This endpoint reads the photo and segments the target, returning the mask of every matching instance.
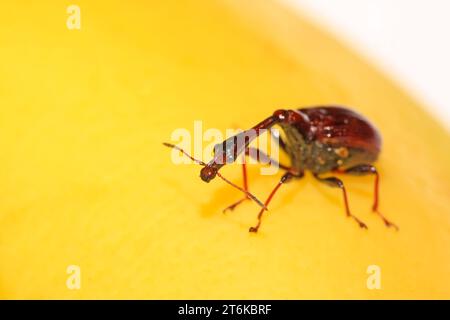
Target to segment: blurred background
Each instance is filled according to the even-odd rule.
[[[444,75],[449,75],[444,20],[446,2],[430,1],[289,1],[289,7],[279,0],[120,0],[33,1],[19,0],[2,2],[0,37],[0,256],[0,299],[119,299],[439,299],[450,298],[450,136],[436,120],[449,124]],[[343,104],[366,116],[379,130],[384,141],[377,167],[380,177],[380,211],[400,227],[400,233],[388,228],[371,211],[374,177],[343,176],[352,211],[370,227],[366,232],[345,217],[342,193],[307,176],[282,188],[274,198],[258,234],[248,234],[249,227],[255,224],[259,208],[252,202],[244,203],[232,213],[222,214],[222,209],[243,197],[239,192],[217,179],[206,184],[199,177],[199,165],[176,165],[162,142],[180,143],[171,134],[180,128],[207,144],[208,138],[194,129],[194,122],[201,119],[204,132],[208,129],[248,128],[281,108],[293,108],[321,104]],[[282,176],[261,176],[259,165],[248,165],[249,191],[265,200]],[[242,185],[242,168],[236,164],[220,169],[225,178]],[[367,286],[373,265],[381,271],[381,289]]]
[[[450,2],[446,0],[342,0],[337,1],[329,0],[281,0],[289,5],[307,14],[328,30],[338,35],[342,40],[367,57],[392,78],[401,84],[409,93],[414,95],[416,99],[423,101],[433,115],[450,131],[450,92],[448,88],[450,69],[450,42],[447,34],[450,29],[450,21],[447,16],[450,11]]]

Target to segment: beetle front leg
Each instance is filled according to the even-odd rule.
[[[349,206],[346,189],[342,181],[339,179],[335,177],[331,177],[323,178],[319,177],[318,174],[314,174],[314,177],[319,181],[332,187],[340,188],[343,192],[344,201],[346,210],[346,213],[348,217],[352,217],[359,225],[362,228],[367,229],[367,225],[364,223],[350,212]]]
[[[387,227],[392,227],[399,231],[398,226],[390,221],[385,217],[378,211],[379,197],[379,174],[376,168],[372,165],[366,164],[361,164],[363,165],[358,165],[339,172],[347,174],[354,175],[367,175],[371,174],[375,175],[374,190],[374,200],[372,208],[372,211],[378,215],[379,215]]]
[[[245,152],[245,156],[249,156],[256,160],[256,161],[261,162],[268,164],[275,165],[289,172],[290,168],[286,166],[279,163],[268,155],[262,151],[256,148],[248,147]],[[249,191],[248,184],[248,180],[246,163],[245,158],[242,165],[243,179],[243,188],[245,191]],[[240,204],[249,199],[250,198],[246,196],[232,204],[224,209],[223,212],[224,213],[229,210],[232,211]]]
[[[248,187],[248,183],[247,170],[245,160],[242,165],[243,179],[243,189],[248,192],[249,191]],[[245,201],[251,199],[247,196],[244,196],[244,197],[232,204],[225,208],[222,212],[224,213],[229,210],[232,211],[240,204]]]
[[[303,177],[304,173],[303,172],[299,173],[295,173],[291,171],[287,171],[282,177],[278,183],[272,191],[264,203],[265,207],[267,207],[275,194],[281,186],[283,184],[289,181],[293,178],[299,178]],[[260,227],[261,223],[262,216],[265,210],[261,210],[258,215],[258,221],[256,226],[252,227],[249,228],[249,232],[253,232],[256,233]]]

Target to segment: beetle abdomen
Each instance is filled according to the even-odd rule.
[[[347,148],[358,149],[364,152],[370,153],[372,158],[376,159],[381,149],[381,137],[377,130],[367,119],[353,111],[342,107],[328,107],[322,107],[304,108],[298,110],[309,118],[312,139],[326,145],[336,148]]]

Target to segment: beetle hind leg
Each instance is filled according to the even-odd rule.
[[[371,174],[375,175],[374,190],[374,200],[372,208],[372,211],[378,215],[383,221],[387,227],[392,227],[397,230],[399,230],[398,226],[394,223],[390,221],[378,210],[379,198],[379,174],[376,168],[372,165],[366,164],[358,165],[347,169],[341,172],[346,174],[357,175],[366,175]]]
[[[332,187],[338,188],[342,189],[345,206],[347,216],[350,217],[356,221],[360,227],[364,229],[368,229],[366,224],[363,222],[358,218],[351,213],[349,206],[346,189],[342,181],[339,179],[335,177],[331,177],[323,178],[319,177],[318,174],[314,174],[314,177],[319,181]]]

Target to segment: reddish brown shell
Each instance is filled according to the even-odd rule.
[[[377,129],[365,118],[361,115],[351,110],[342,107],[334,106],[319,106],[311,108],[302,108],[297,110],[309,117],[310,126],[309,130],[313,140],[336,147],[358,148],[377,156],[381,149],[381,137]]]

